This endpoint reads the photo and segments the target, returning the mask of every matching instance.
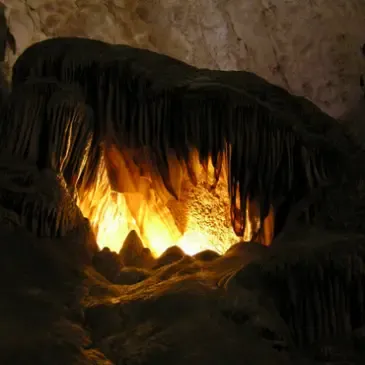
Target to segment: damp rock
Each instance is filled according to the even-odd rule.
[[[150,249],[144,247],[142,241],[135,230],[132,230],[127,236],[119,253],[121,259],[124,266],[134,267],[141,268],[147,268],[151,267],[154,263],[154,259]]]
[[[220,256],[217,252],[210,250],[206,250],[202,251],[193,256],[196,260],[205,262],[212,261],[220,257]]]
[[[1,212],[11,211],[14,215],[2,214],[0,219],[16,221],[22,226],[37,236],[42,237],[50,237],[59,238],[64,237],[85,225],[85,219],[82,214],[76,203],[68,191],[65,181],[62,176],[49,169],[39,170],[35,165],[28,163],[24,160],[13,157],[14,158],[3,158],[0,162],[0,203],[2,207]]]
[[[121,285],[132,285],[141,282],[150,276],[149,272],[147,270],[136,268],[128,267],[124,267],[119,273],[116,278],[115,283]]]
[[[98,330],[93,331],[93,335],[96,340],[100,338],[108,336],[113,333],[118,332],[123,327],[122,316],[121,318],[119,307],[114,305],[110,303],[104,303],[89,307],[85,311],[85,319],[89,326]]]
[[[352,340],[355,348],[363,354],[365,355],[365,326],[362,327],[354,331],[352,335]]]
[[[195,259],[190,256],[185,256],[177,261],[159,268],[156,272],[156,276],[161,280],[167,280],[174,276],[179,276],[188,275],[193,272],[197,272],[200,268],[198,264]]]
[[[198,262],[195,262],[190,265],[186,267],[183,268],[177,272],[177,276],[188,276],[194,274],[198,274],[196,273],[201,272],[202,269],[201,264],[200,266]]]
[[[96,270],[111,282],[115,282],[116,278],[117,278],[122,266],[122,261],[120,257],[117,253],[113,252],[108,248],[104,248],[95,254],[93,258],[93,264]]]
[[[153,269],[157,269],[163,266],[171,264],[183,258],[185,255],[184,251],[179,247],[177,246],[170,246],[157,260],[157,262]]]
[[[260,259],[265,256],[270,251],[270,247],[265,246],[259,243],[253,242],[240,242],[230,247],[221,257],[213,261],[211,261],[210,266],[212,266],[216,272],[223,272],[228,269],[232,270],[236,270],[245,266]]]
[[[64,252],[68,254],[68,260],[80,264],[85,264],[90,265],[94,256],[99,252],[99,248],[96,241],[95,235],[90,224],[90,221],[85,217],[82,222],[72,231],[62,238],[62,248]]]
[[[248,263],[255,260],[260,258],[268,252],[268,246],[263,245],[259,243],[253,242],[239,242],[228,249],[224,256],[226,257],[233,256],[240,256],[245,263]]]
[[[325,340],[330,340],[348,335],[357,328],[365,325],[365,313],[363,305],[365,274],[365,237],[353,236],[345,236],[329,241],[323,240],[322,244],[315,240],[308,240],[306,245],[300,243],[289,249],[282,247],[269,250],[270,254],[263,257],[238,271],[229,282],[227,287],[237,285],[249,290],[254,288],[263,295],[268,294],[283,319],[288,325],[296,344],[301,347],[315,344]],[[352,288],[357,288],[354,294],[347,298],[348,304],[344,303],[344,293],[354,292]],[[298,308],[306,308],[303,312]],[[300,324],[306,323],[305,328]],[[330,308],[327,303],[331,303]]]

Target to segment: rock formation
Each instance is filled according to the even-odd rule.
[[[365,312],[364,308],[365,264],[363,150],[334,119],[324,115],[305,100],[288,94],[252,74],[243,72],[227,78],[221,72],[197,71],[172,59],[166,64],[187,72],[178,74],[178,80],[148,77],[155,72],[168,73],[164,63],[145,61],[144,57],[133,59],[133,67],[127,68],[132,54],[147,55],[145,51],[133,50],[123,59],[122,48],[99,43],[97,47],[70,52],[60,63],[57,57],[44,57],[43,62],[25,63],[14,74],[14,87],[0,111],[0,289],[0,365],[104,365],[123,364],[136,365],[165,364],[188,365],[255,364],[260,365],[363,364],[365,360]],[[96,121],[113,117],[118,121],[118,109],[101,109],[89,84],[109,75],[111,86],[120,86],[116,71],[126,71],[131,72],[123,85],[125,100],[119,92],[109,93],[110,99],[129,101],[137,94],[139,103],[148,104],[162,89],[164,98],[172,102],[197,98],[189,110],[198,115],[210,96],[218,105],[226,91],[232,99],[223,99],[227,109],[250,108],[257,112],[238,120],[254,126],[254,131],[237,129],[242,123],[236,123],[232,135],[255,139],[256,143],[235,146],[241,153],[230,167],[234,176],[243,181],[252,155],[258,156],[253,190],[265,195],[271,179],[279,181],[285,197],[303,183],[311,197],[304,195],[278,237],[269,247],[253,242],[239,242],[222,255],[207,251],[191,256],[173,246],[157,258],[153,256],[133,230],[120,251],[99,250],[89,223],[76,205],[78,181],[89,182],[84,157],[94,157],[91,148],[111,135],[101,134]],[[126,42],[149,42],[157,48],[164,48],[152,36],[157,37],[160,26],[165,26],[162,15],[150,25],[162,5],[158,2],[150,9],[133,2],[63,2],[44,3],[39,0],[20,2],[12,0],[9,19],[20,50],[35,40],[42,23],[43,35],[81,32],[79,24],[94,26],[95,37],[102,31],[94,24],[102,24],[113,42],[119,42],[124,24],[137,26],[132,30],[124,27]],[[220,16],[239,17],[250,13],[231,2],[224,10],[213,4],[201,19],[205,29],[220,29]],[[218,52],[202,61],[198,60],[211,44],[206,30],[204,47],[193,49],[185,57],[191,62],[216,62],[222,69],[231,65],[219,63],[230,58]],[[170,37],[178,37],[180,24],[186,24],[183,9],[199,14],[199,4],[187,2],[175,14]],[[200,117],[199,125],[214,140],[221,135],[234,145],[225,133],[212,133],[211,118]],[[318,103],[340,99],[327,99],[329,89],[320,89],[325,76],[313,82]],[[317,203],[318,191],[314,187],[320,187],[321,205],[311,216],[311,224],[301,216],[308,204]],[[126,145],[132,137],[143,144],[150,140],[148,132],[140,127],[138,138],[131,133],[120,138]],[[205,158],[213,145],[197,143],[197,134],[191,133],[190,140]],[[278,7],[261,3],[268,18],[281,15]],[[356,1],[346,4],[347,15],[357,8],[356,19],[364,8]],[[96,60],[106,47],[112,49],[106,64]],[[277,62],[281,83],[293,81]],[[24,72],[33,70],[40,79],[23,80]],[[331,5],[335,21],[340,8],[340,1]],[[251,36],[262,34],[262,27],[251,27]],[[27,60],[39,61],[44,54],[38,52]],[[169,100],[165,87],[168,82],[174,92]],[[169,137],[165,137],[177,151],[181,146]],[[283,189],[292,176],[296,177],[289,190]],[[281,45],[272,39],[275,57]],[[320,9],[317,2],[309,2],[308,9]],[[259,64],[259,58],[248,58],[248,62]],[[155,54],[149,60],[167,59]],[[342,108],[342,104],[333,108],[333,114]],[[237,25],[224,18],[224,24]],[[62,80],[48,79],[52,74]],[[138,26],[147,30],[138,34]],[[301,67],[299,62],[291,67]]]
[[[17,41],[17,56],[32,43],[52,36],[85,36],[115,43],[123,43],[159,51],[199,67],[229,70],[246,70],[254,72],[270,81],[283,87],[296,94],[305,96],[335,117],[342,115],[359,100],[358,80],[365,63],[359,52],[364,40],[364,25],[365,7],[363,0],[339,0],[335,2],[328,0],[254,1],[224,0],[194,1],[164,1],[110,0],[106,1],[92,0],[2,0],[6,6],[10,29]],[[15,56],[9,55],[11,64],[15,61]]]

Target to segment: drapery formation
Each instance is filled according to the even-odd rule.
[[[41,169],[48,168],[64,175],[69,184],[72,180],[77,181],[87,158],[90,147],[93,131],[93,112],[85,103],[81,92],[74,87],[59,83],[56,79],[28,80],[28,81],[20,86],[14,85],[12,92],[6,100],[5,104],[0,111],[0,155],[5,156],[11,156],[22,159],[28,163],[36,165]]]
[[[267,216],[271,206],[277,212],[285,201],[296,201],[316,189],[346,176],[350,157],[355,148],[341,125],[304,98],[294,96],[251,73],[240,71],[220,71],[199,69],[164,55],[123,45],[113,45],[94,40],[79,38],[55,38],[38,43],[27,49],[18,59],[13,69],[13,88],[21,87],[31,77],[41,78],[54,77],[60,81],[80,87],[87,103],[94,111],[93,132],[90,151],[80,185],[87,186],[94,182],[103,146],[114,145],[121,151],[125,148],[142,148],[148,151],[147,159],[162,179],[166,188],[172,195],[176,196],[168,169],[170,150],[174,151],[178,160],[187,170],[192,181],[196,181],[192,163],[192,151],[197,149],[201,163],[206,166],[210,158],[214,167],[216,181],[220,177],[223,164],[226,160],[231,207],[231,218],[233,227],[237,235],[242,236],[245,229],[247,201],[255,201],[259,207],[260,223]],[[261,224],[253,229],[259,235]]]
[[[93,123],[93,112],[84,102],[84,98],[77,88],[62,84],[55,80],[29,80],[19,87],[14,87],[0,111],[0,200],[2,208],[0,219],[7,222],[12,226],[23,225],[33,232],[42,237],[56,237],[63,236],[80,224],[84,224],[84,219],[76,204],[73,200],[67,185],[78,181],[86,161],[91,140]]]

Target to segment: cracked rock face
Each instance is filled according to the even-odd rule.
[[[336,117],[342,115],[356,103],[361,95],[359,79],[365,61],[361,56],[360,49],[365,40],[363,29],[365,14],[365,3],[361,0],[316,0],[306,1],[294,0],[266,1],[213,0],[197,1],[157,0],[148,2],[132,0],[2,0],[5,5],[11,29],[17,41],[18,54],[31,44],[47,37],[60,36],[85,36],[115,43],[123,43],[159,51],[200,67],[247,70],[252,71],[274,83],[281,85],[294,93],[306,96],[327,112]],[[9,63],[13,63],[16,56],[9,55]]]

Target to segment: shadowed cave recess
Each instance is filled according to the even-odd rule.
[[[0,365],[75,364],[117,364],[124,365],[175,364],[363,364],[365,344],[365,231],[363,223],[365,202],[363,168],[364,150],[357,136],[355,123],[351,129],[326,114],[305,98],[293,95],[250,72],[199,69],[167,56],[142,49],[83,38],[53,38],[32,45],[19,56],[13,67],[10,86],[2,74],[0,114],[0,232],[3,248],[0,261],[2,295],[0,301]],[[3,41],[14,51],[16,42],[6,28]]]

